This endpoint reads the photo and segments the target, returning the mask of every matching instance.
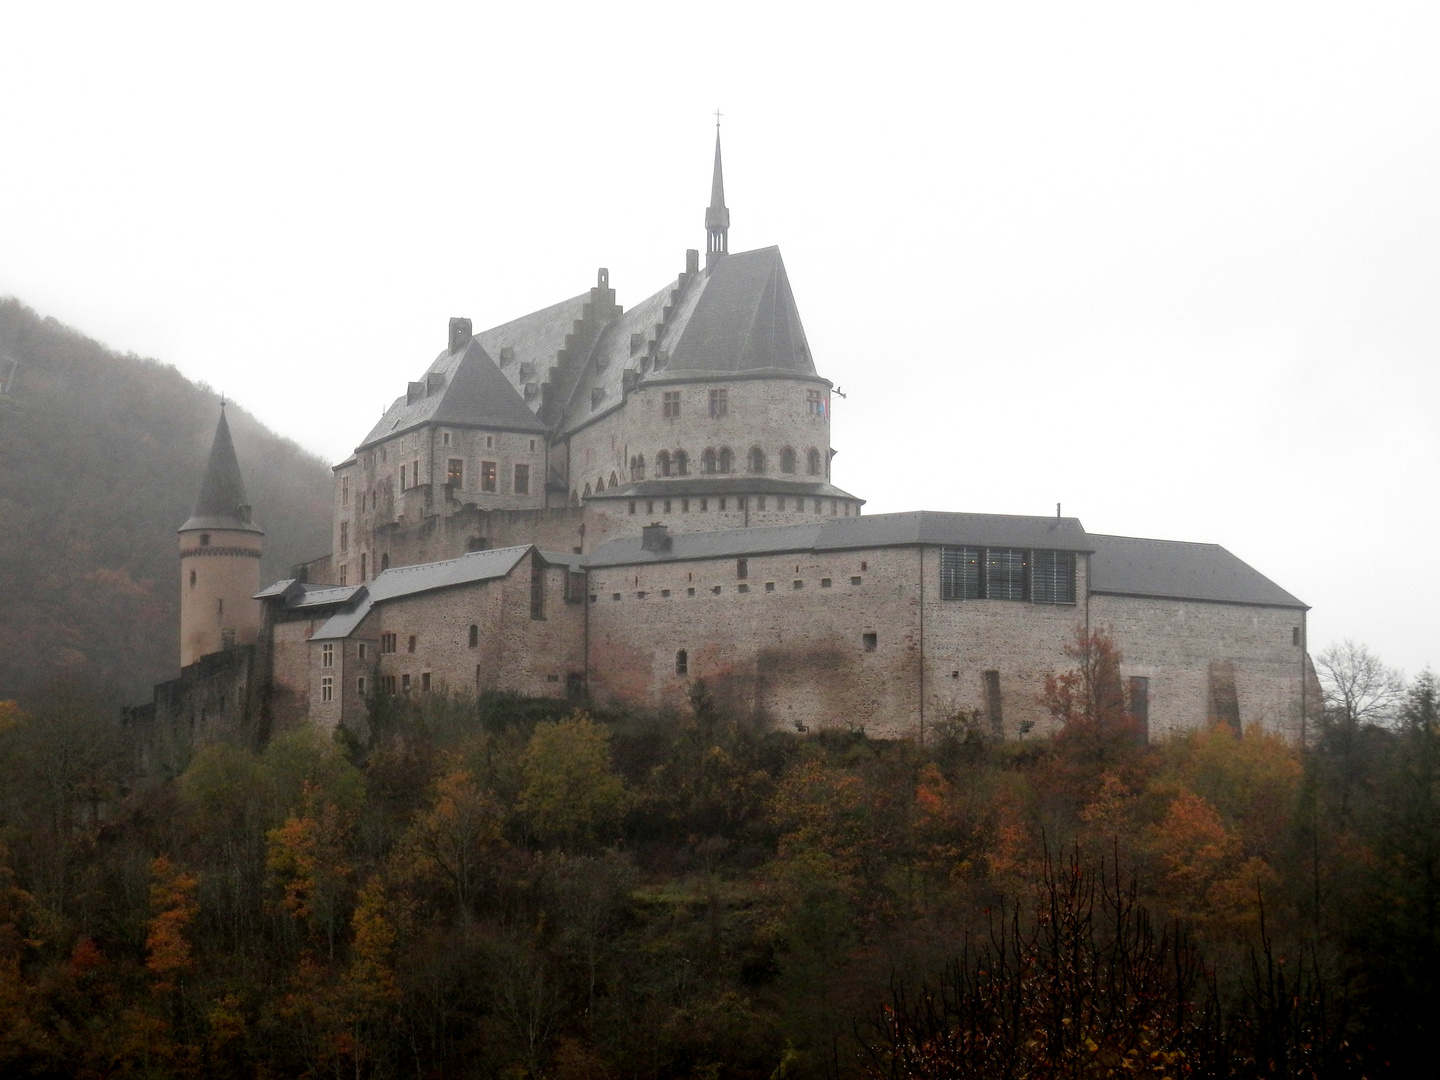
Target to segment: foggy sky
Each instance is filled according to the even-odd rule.
[[[722,109],[731,251],[780,244],[819,370],[847,394],[834,407],[835,483],[868,500],[867,513],[930,509],[1077,515],[1091,531],[1221,543],[1311,605],[1310,648],[1351,636],[1410,673],[1440,664],[1440,576],[1429,571],[1440,526],[1440,319],[1440,10],[1434,5],[1005,5],[549,4],[493,15],[486,5],[9,5],[1,14],[0,289],[114,347],[175,363],[332,462],[342,459],[442,346],[452,314],[489,327],[587,290],[603,265],[626,308],[670,282],[703,240],[715,107]]]

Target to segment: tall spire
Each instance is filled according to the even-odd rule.
[[[190,518],[180,531],[195,529],[235,529],[252,532],[263,532],[250,519],[250,510],[223,403],[201,488]]]
[[[705,215],[705,223],[707,231],[707,252],[706,263],[707,271],[712,269],[721,256],[728,253],[728,229],[730,222],[730,214],[725,204],[719,127],[720,112],[716,111],[716,137],[711,199]]]

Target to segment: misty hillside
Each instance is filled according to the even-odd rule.
[[[12,299],[0,298],[0,586],[0,699],[29,697],[57,679],[91,690],[119,693],[127,702],[147,699],[151,684],[178,671],[178,570],[176,529],[190,515],[218,417],[218,393],[159,362],[117,353]],[[262,581],[281,578],[291,564],[329,550],[331,472],[326,464],[232,405],[227,410],[255,519],[266,531]]]

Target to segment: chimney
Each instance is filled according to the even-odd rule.
[[[449,342],[448,351],[452,354],[469,343],[473,336],[472,323],[469,318],[453,317],[449,321]]]
[[[699,253],[698,249],[687,249],[686,254],[686,274],[691,275],[698,274],[699,266]]]
[[[642,528],[642,550],[660,553],[670,550],[672,541],[668,534],[668,527],[660,523],[653,523]]]

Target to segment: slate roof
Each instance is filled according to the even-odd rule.
[[[814,376],[816,372],[778,246],[722,256],[710,272],[699,278],[695,305],[667,336],[668,362],[661,373],[673,377],[700,372],[735,374],[778,372]]]
[[[826,482],[794,480],[763,476],[752,477],[698,474],[684,477],[653,479],[635,482],[590,495],[591,499],[616,499],[690,496],[768,494],[841,498],[863,503],[860,499]]]
[[[348,637],[378,602],[447,587],[500,578],[508,575],[530,549],[530,544],[468,553],[458,558],[438,562],[386,569],[366,586],[359,586],[354,600],[324,623],[313,636],[313,641]]]
[[[443,351],[427,371],[424,382],[437,384],[411,402],[405,397],[398,398],[360,444],[360,449],[427,423],[469,424],[511,431],[545,433],[545,427],[477,339],[473,337],[456,352]]]
[[[190,518],[180,527],[179,532],[208,529],[240,531],[263,535],[265,531],[251,521],[250,509],[223,404],[200,490]]]
[[[277,597],[281,598],[287,610],[314,608],[336,605],[350,601],[364,586],[360,585],[348,586],[302,582],[297,579],[282,579],[255,594],[253,598],[262,600]]]
[[[1219,545],[1090,534],[1094,549],[1091,561],[1091,593],[1182,599],[1307,609],[1305,604]]]
[[[1021,547],[1084,552],[1090,549],[1088,537],[1078,519],[935,512],[914,512],[845,518],[831,518],[807,524],[669,534],[670,546],[666,551],[645,551],[639,536],[616,539],[599,546],[584,560],[587,568],[682,560],[736,557],[806,551],[813,552],[923,544]]]

